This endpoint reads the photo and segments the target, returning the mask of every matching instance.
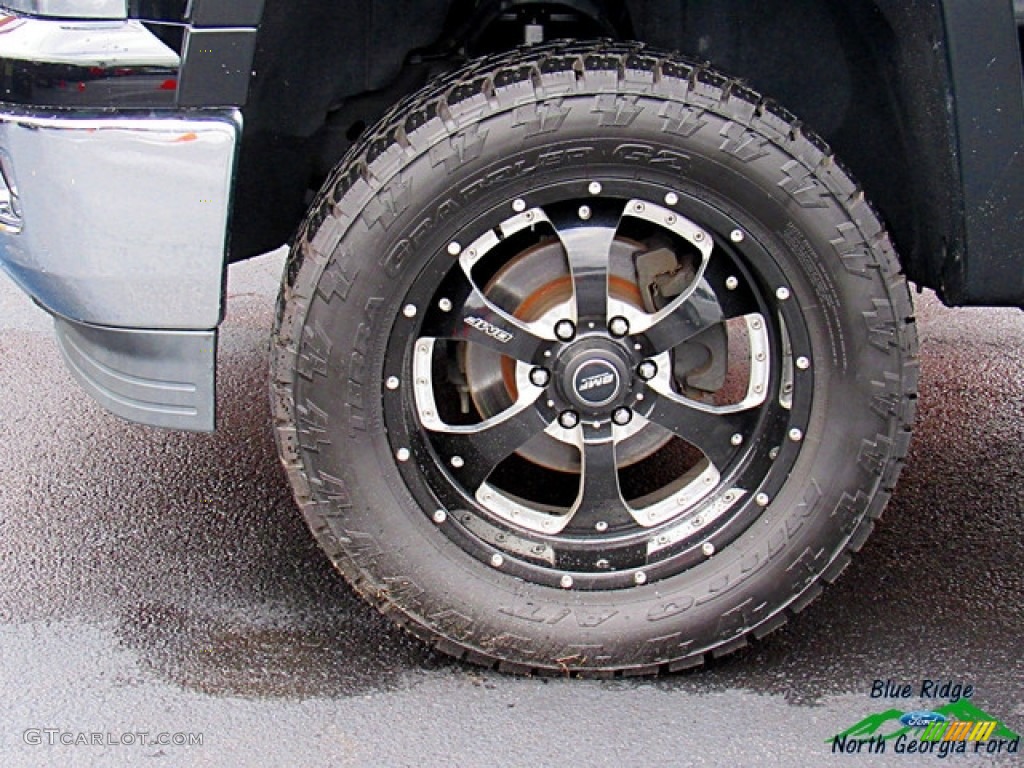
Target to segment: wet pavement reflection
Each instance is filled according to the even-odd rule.
[[[599,724],[628,699],[642,710],[653,697],[669,696],[676,702],[724,694],[722,707],[750,714],[749,693],[791,709],[836,706],[872,711],[866,692],[876,677],[916,682],[925,677],[965,680],[983,694],[984,706],[1024,728],[1024,553],[1020,533],[1024,503],[1024,313],[1011,310],[947,310],[931,296],[918,297],[922,346],[922,382],[916,437],[898,490],[872,537],[839,582],[780,632],[703,670],[652,681],[599,682],[518,680],[452,663],[406,637],[353,596],[320,555],[297,512],[275,454],[266,388],[267,342],[280,254],[233,269],[220,358],[219,431],[211,435],[178,434],[133,426],[106,414],[81,394],[62,367],[45,318],[0,277],[0,409],[4,422],[0,464],[0,684],[34,687],[0,712],[0,758],[33,707],[52,711],[86,711],[89,700],[116,702],[121,690],[141,686],[211,700],[295,703],[394,694],[390,707],[409,691],[408,707],[425,697],[439,707],[463,707],[478,694],[500,698],[502,708],[546,712],[566,695],[590,703],[584,716]],[[57,651],[78,635],[106,670],[102,684]],[[58,683],[81,675],[93,681],[73,695]],[[341,737],[337,752],[360,764],[359,750]],[[319,744],[311,755],[336,754]],[[811,738],[800,749],[818,748]]]

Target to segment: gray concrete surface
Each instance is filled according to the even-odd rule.
[[[870,699],[872,680],[950,679],[975,686],[974,704],[1024,732],[1024,550],[1020,533],[1024,501],[1024,313],[1010,310],[947,310],[929,296],[919,297],[923,374],[917,436],[898,492],[875,534],[841,581],[793,623],[762,643],[702,670],[658,680],[593,682],[509,678],[451,662],[421,649],[354,598],[323,560],[295,511],[274,453],[265,388],[266,344],[281,253],[232,269],[221,352],[220,431],[212,435],[173,434],[126,424],[104,413],[78,390],[60,363],[47,318],[0,277],[0,766],[189,766],[690,766],[932,765],[936,756],[830,754],[826,739],[875,711],[921,704]],[[202,733],[203,745],[47,744],[97,732],[105,742],[139,733]]]

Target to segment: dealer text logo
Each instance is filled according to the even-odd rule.
[[[957,754],[1015,754],[1019,752],[1020,736],[1001,721],[978,707],[969,700],[974,687],[950,684],[939,687],[932,681],[925,681],[919,690],[919,697],[927,702],[926,707],[908,711],[891,708],[870,715],[827,740],[833,753],[850,754],[929,754],[942,758]],[[910,685],[898,686],[888,681],[875,681],[871,693],[871,698],[911,698],[913,689]],[[947,703],[937,706],[927,706],[933,700],[947,698]]]

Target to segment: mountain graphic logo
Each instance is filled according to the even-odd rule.
[[[959,740],[1018,739],[1019,735],[996,718],[964,699],[935,708],[932,712],[943,716],[946,720],[933,722],[928,727],[903,725],[900,720],[908,713],[894,708],[867,716],[858,723],[828,739],[826,743],[845,738],[856,739],[873,737],[886,741],[892,740],[904,735],[912,738],[920,736],[929,740],[953,740],[953,736]],[[976,732],[985,738],[969,738]],[[978,730],[965,728],[965,725],[978,726]]]

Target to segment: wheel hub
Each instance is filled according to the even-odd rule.
[[[559,392],[569,405],[590,418],[607,419],[613,409],[624,404],[632,391],[632,370],[633,366],[626,350],[612,341],[597,337],[582,339],[568,346],[557,359],[555,378]]]

